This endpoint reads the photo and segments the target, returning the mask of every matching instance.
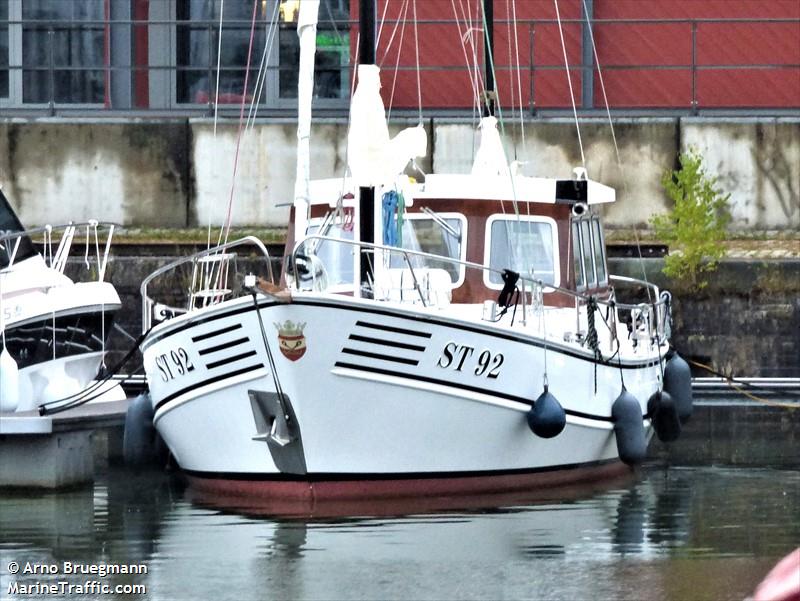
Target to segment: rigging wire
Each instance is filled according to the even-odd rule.
[[[463,17],[465,21],[465,25],[466,29],[465,34],[469,40],[472,54],[472,68],[475,75],[476,88],[475,93],[476,106],[475,119],[475,123],[478,124],[480,120],[481,110],[480,93],[484,86],[483,77],[484,75],[480,67],[479,52],[478,45],[476,41],[475,33],[483,33],[481,28],[476,25],[472,15],[471,5],[468,0],[459,0],[461,4]],[[466,5],[466,10],[463,9]]]
[[[418,98],[419,123],[422,124],[423,119],[422,116],[422,104],[421,87],[420,68],[419,51],[418,28],[416,6],[417,0],[412,0],[414,24],[415,52],[416,54],[416,75]]]
[[[266,86],[266,80],[269,69],[269,63],[271,56],[275,36],[278,29],[277,20],[279,12],[279,4],[276,2],[265,37],[265,43],[260,66],[254,89],[255,90],[248,114],[246,129],[252,130],[254,127],[264,90]]]
[[[478,120],[477,116],[480,110],[480,106],[478,101],[479,93],[479,87],[477,81],[477,74],[470,64],[469,57],[466,46],[466,38],[471,37],[469,24],[465,22],[465,32],[462,34],[460,21],[455,3],[455,0],[451,0],[451,4],[458,31],[465,63],[468,73],[473,94],[473,120],[477,124]]]
[[[218,37],[217,60],[217,65],[214,108],[214,124],[213,128],[214,136],[216,139],[218,117],[219,99],[220,74],[221,60],[222,38],[223,17],[224,11],[224,0],[220,0],[220,9],[219,20]],[[210,243],[210,221],[209,223],[209,245]]]
[[[604,100],[605,107],[614,146],[617,165],[623,184],[623,189],[626,196],[629,196],[629,188],[626,173],[623,169],[618,143],[612,119],[603,76],[596,45],[592,26],[589,20],[589,14],[586,0],[582,0],[583,7],[583,11],[587,24],[595,62],[597,66],[598,76]],[[641,250],[641,245],[638,230],[634,221],[633,227],[639,261],[642,270],[643,280],[649,284]],[[650,292],[650,286],[647,286],[648,301],[653,301]]]
[[[381,68],[384,62],[385,62],[390,50],[393,46],[395,37],[398,29],[399,29],[401,24],[405,25],[404,20],[403,13],[407,8],[408,0],[404,0],[398,13],[398,17],[394,24],[390,38],[384,50],[383,55],[378,64]],[[402,32],[399,44],[398,53],[402,47]],[[377,48],[379,44],[380,34],[376,43]],[[387,1],[386,6],[388,7],[389,2]]]
[[[401,21],[403,24],[400,37],[392,82],[392,87],[389,100],[389,105],[387,113],[387,124],[391,116],[396,86],[399,69],[399,65],[405,30],[405,24],[407,20],[408,6],[408,0],[404,0],[401,10],[403,13],[402,18],[399,14],[397,19],[402,19],[402,21],[398,20],[398,25]]]
[[[511,0],[511,5],[513,29],[516,61],[516,69],[519,105],[519,115],[522,150],[522,154],[525,158],[527,155],[522,97],[521,78],[521,69],[519,49],[518,30],[518,25],[516,13],[516,0]]]
[[[388,10],[390,0],[386,0],[384,5],[384,9],[379,22],[378,27],[376,38],[376,48],[380,45],[380,41]],[[397,23],[395,23],[395,31],[397,26]],[[391,38],[389,44],[391,46]]]
[[[515,64],[512,50],[510,30],[513,25],[514,24],[509,22],[508,27],[507,43],[508,57],[508,63],[509,69],[514,69]],[[516,91],[512,82],[510,81],[509,89],[511,98],[510,97],[511,114],[513,115],[516,104]],[[509,16],[511,11],[510,8],[510,4],[513,0],[506,0],[506,8],[507,16]],[[516,145],[514,147],[514,157],[517,158]],[[520,99],[520,107],[521,105],[521,97]]]
[[[574,118],[576,126],[578,141],[580,149],[582,165],[586,170],[586,164],[576,106],[570,71],[561,19],[558,4],[558,0],[554,0],[554,3],[559,31],[562,49],[570,94]]]
[[[222,244],[224,230],[224,243],[227,243],[230,230],[233,203],[235,192],[235,185],[240,152],[244,117],[244,111],[249,80],[251,62],[257,12],[259,0],[254,0],[251,24],[250,35],[242,97],[240,108],[239,124],[234,159],[233,172],[231,181],[230,194],[224,227],[220,232],[219,242],[218,245]]]

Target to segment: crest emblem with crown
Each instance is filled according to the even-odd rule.
[[[288,320],[282,323],[276,321],[274,324],[278,332],[279,347],[282,354],[291,361],[297,361],[306,353],[306,339],[303,333],[306,323],[296,323]]]

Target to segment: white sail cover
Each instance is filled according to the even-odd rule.
[[[491,176],[508,176],[510,173],[500,135],[497,129],[497,119],[493,116],[482,117],[479,127],[481,131],[480,144],[475,157],[472,169],[472,175]]]
[[[358,83],[351,102],[351,121],[348,139],[348,162],[353,179],[358,186],[378,186],[393,181],[411,159],[424,156],[427,149],[427,137],[422,124],[402,131],[390,141],[383,102],[380,95],[380,69],[375,65],[358,65]]]

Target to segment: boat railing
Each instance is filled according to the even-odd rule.
[[[318,250],[323,244],[343,244],[359,249],[362,259],[370,264],[369,273],[373,274],[370,289],[365,292],[377,300],[397,300],[416,303],[425,306],[440,304],[442,277],[431,278],[431,272],[447,272],[442,269],[431,269],[431,265],[447,264],[502,276],[504,270],[457,258],[408,249],[320,235],[309,235],[295,245],[289,264],[298,267],[297,273],[288,273],[287,284],[298,290],[326,290],[328,277],[321,259],[308,249]],[[529,309],[542,304],[544,293],[569,297],[576,310],[577,332],[586,332],[589,328],[589,311],[596,312],[604,308],[613,313],[613,322],[628,323],[633,338],[665,341],[669,336],[669,322],[670,298],[668,293],[659,291],[657,285],[634,278],[610,275],[610,281],[615,283],[606,295],[589,294],[572,290],[546,282],[532,275],[519,274],[518,287],[522,289],[518,299],[522,307],[521,323],[525,323]],[[380,271],[374,267],[382,259],[387,266],[392,262],[385,257],[398,256],[402,258],[403,267],[382,270],[409,275],[404,281],[385,277],[380,281]],[[618,297],[618,287],[640,287],[646,299],[639,302],[625,302]],[[386,294],[379,284],[388,284],[402,287],[411,296]],[[456,286],[450,278],[448,293]]]
[[[274,283],[271,259],[268,250],[261,240],[253,236],[247,236],[242,238],[177,259],[157,269],[144,279],[140,287],[142,302],[142,327],[144,332],[150,329],[154,321],[161,321],[179,315],[217,304],[230,298],[237,291],[230,268],[238,256],[232,249],[245,246],[255,248],[260,255],[258,259],[266,263],[266,272],[270,283]],[[151,298],[148,288],[154,280],[167,276],[187,264],[191,265],[192,273],[190,279],[183,284],[179,279],[177,287],[182,288],[179,293],[185,293],[186,301],[182,307],[171,300],[163,303]],[[171,292],[176,293],[174,284]]]
[[[73,243],[84,239],[84,262],[88,270],[91,266],[91,260],[95,261],[97,281],[104,281],[111,243],[115,230],[120,225],[110,222],[101,222],[93,219],[83,222],[73,222],[56,225],[46,225],[20,231],[0,232],[0,256],[4,271],[13,268],[19,256],[23,244],[26,239],[31,243],[38,242],[42,248],[40,254],[49,267],[63,274]],[[58,242],[55,241],[57,232],[61,232]]]

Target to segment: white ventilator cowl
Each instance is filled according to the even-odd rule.
[[[502,143],[497,127],[497,119],[492,116],[482,117],[479,127],[481,131],[480,144],[476,154],[472,169],[472,175],[489,176],[509,176],[509,169]]]

